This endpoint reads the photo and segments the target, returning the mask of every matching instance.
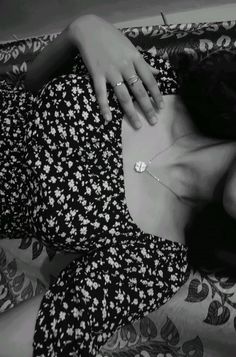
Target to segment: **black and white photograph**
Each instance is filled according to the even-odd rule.
[[[178,0],[174,1],[134,0],[0,0],[0,357],[236,357],[236,3],[223,0]]]

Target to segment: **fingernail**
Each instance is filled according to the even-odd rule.
[[[106,113],[105,115],[104,113],[104,117],[106,121],[110,121],[112,118],[111,114],[110,113]]]
[[[152,124],[156,124],[158,120],[159,119],[155,116],[153,116],[150,120],[150,121]]]
[[[142,125],[140,121],[139,122],[135,122],[135,127],[138,129],[140,129]]]

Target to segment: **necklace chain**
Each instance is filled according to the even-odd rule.
[[[186,136],[188,136],[193,134],[195,134],[191,132],[189,133],[184,134],[177,138],[166,148],[156,154],[153,158],[148,161],[149,163],[150,164],[154,159],[155,158],[162,153],[166,151],[170,148],[180,139]]]
[[[177,141],[186,136],[191,136],[189,135],[195,134],[191,132],[182,135],[174,140],[173,143],[166,148],[156,154],[149,160],[148,161],[148,165],[144,162],[136,162],[135,167],[135,171],[142,173],[142,172],[146,172],[155,179],[155,180],[166,188],[180,200],[183,201],[183,199],[177,194],[167,185],[163,182],[161,181],[159,177],[157,177],[151,173],[148,169],[148,168],[151,164],[152,161],[158,156],[172,147]],[[139,166],[137,169],[137,164],[141,164],[141,169]],[[185,201],[184,202],[185,204]]]

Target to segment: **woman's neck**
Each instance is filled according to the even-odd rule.
[[[158,234],[180,242],[184,242],[184,229],[196,207],[200,206],[202,200],[210,199],[210,190],[214,190],[218,179],[215,174],[226,160],[222,156],[228,157],[229,150],[215,150],[213,143],[210,139],[199,135],[182,103],[176,95],[164,96],[165,108],[161,110],[156,110],[159,120],[155,126],[150,125],[136,102],[134,104],[143,124],[142,129],[134,130],[125,116],[122,125],[122,139],[125,187],[125,193],[130,211],[133,219],[142,230],[152,234]],[[150,168],[151,173],[158,177],[180,196],[194,203],[194,208],[184,205],[167,189],[161,185],[150,175],[137,174],[134,169],[134,164],[138,161],[146,162],[172,144],[175,139],[190,132],[194,134],[181,139],[167,151],[157,157]]]
[[[158,122],[158,130],[162,131],[164,135],[168,137],[170,142],[174,141],[177,138],[187,133],[191,133],[197,136],[201,137],[201,135],[193,123],[187,110],[185,106],[178,95],[168,95],[164,97],[165,107],[164,109],[158,112],[159,121]]]
[[[224,140],[204,136],[197,130],[190,117],[183,103],[177,95],[169,95],[164,97],[165,108],[158,112],[159,120],[155,127],[151,128],[148,124],[144,127],[148,132],[143,136],[150,137],[150,148],[144,158],[149,160],[154,159],[150,165],[154,175],[163,174],[164,180],[168,179],[168,172],[177,172],[177,177],[182,177],[180,181],[185,182],[185,187],[196,187],[196,202],[198,193],[203,192],[198,199],[206,199],[214,196],[207,193],[205,189],[206,187],[210,193],[210,188],[217,185],[217,181],[220,180],[226,169],[229,164],[228,159],[223,160],[224,155],[230,158],[233,151],[230,145]],[[204,183],[194,179],[194,177],[204,178]],[[154,142],[155,134],[158,141]],[[225,160],[225,166],[221,163]],[[176,180],[173,184],[175,186]]]

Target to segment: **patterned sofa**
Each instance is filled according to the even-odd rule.
[[[187,281],[174,297],[157,311],[150,314],[143,319],[119,329],[101,349],[99,356],[128,357],[191,357],[236,357],[236,275],[222,266],[216,264],[210,268],[200,264],[198,268],[191,268]],[[59,273],[76,255],[72,254],[61,254],[45,247],[39,241],[34,238],[10,240],[6,236],[2,236],[0,242],[0,313],[5,311],[45,290],[56,278]],[[180,53],[186,53],[194,59],[199,60],[216,52],[226,54],[230,52],[236,52],[236,21],[226,21],[226,22],[182,24],[124,28],[120,29],[124,35],[128,37],[139,50],[147,50],[153,54],[167,58],[175,66]],[[21,105],[13,109],[15,116],[19,110],[29,110],[34,96],[24,91],[24,78],[28,63],[50,42],[59,34],[51,34],[38,37],[31,38],[0,44],[0,101],[10,95],[21,99]],[[87,71],[79,54],[74,60],[72,71],[82,72]],[[232,260],[236,259],[236,243],[235,250],[230,252]],[[209,251],[209,256],[214,248],[210,246]],[[3,110],[0,114],[0,120],[4,114]]]

